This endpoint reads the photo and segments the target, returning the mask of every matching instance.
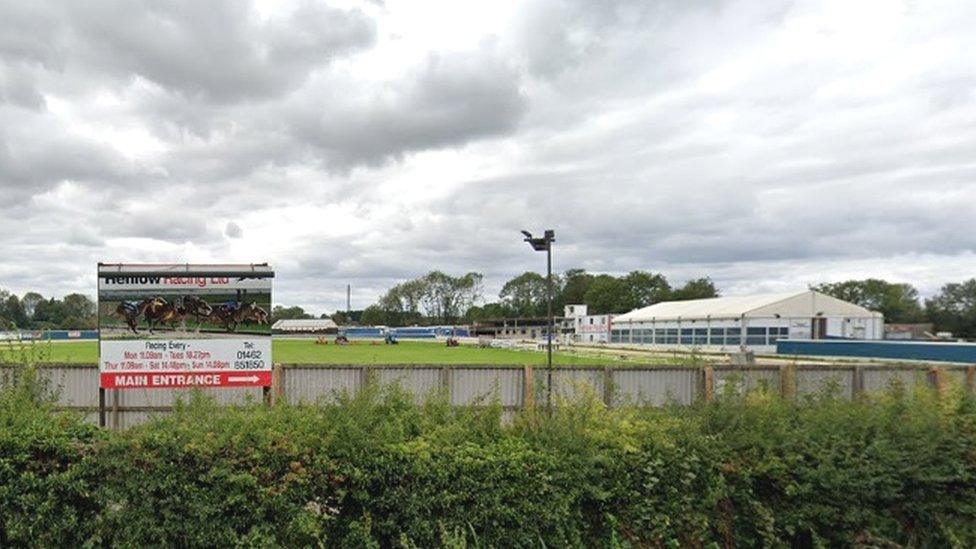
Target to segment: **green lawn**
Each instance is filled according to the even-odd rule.
[[[471,346],[449,348],[441,343],[425,342],[402,342],[397,345],[384,345],[380,342],[358,341],[346,346],[329,345],[316,345],[313,340],[273,340],[274,362],[288,364],[511,364],[515,365],[534,364],[546,364],[546,354],[541,352],[500,349],[483,349]],[[24,351],[33,353],[39,362],[93,364],[97,362],[97,343],[93,341],[76,342],[39,343],[22,347],[0,343],[0,362],[21,362]],[[620,364],[618,360],[606,357],[582,356],[565,353],[554,353],[553,362],[561,365],[580,364],[595,365]]]

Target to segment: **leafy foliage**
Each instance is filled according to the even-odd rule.
[[[5,389],[0,397],[0,539],[2,546],[334,546],[338,547],[519,546],[876,546],[963,547],[976,545],[976,401],[959,391],[939,396],[925,389],[850,402],[828,392],[796,403],[760,391],[741,396],[731,390],[712,403],[681,408],[608,410],[596,399],[561,404],[550,413],[528,412],[503,422],[501,406],[487,402],[479,408],[454,408],[438,393],[421,405],[399,390],[370,388],[333,405],[220,407],[199,395],[177,408],[176,413],[122,433],[109,433],[82,423],[79,418],[53,412],[29,375]]]

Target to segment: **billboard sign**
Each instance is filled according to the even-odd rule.
[[[273,271],[267,264],[229,265],[162,265],[98,264],[98,302],[100,387],[106,388],[250,387],[271,385],[272,356],[270,318]]]

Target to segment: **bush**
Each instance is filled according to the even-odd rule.
[[[976,542],[976,406],[971,396],[955,393],[939,397],[924,390],[850,402],[827,393],[797,404],[760,392],[685,408],[608,410],[592,399],[557,408],[550,414],[526,412],[504,422],[501,407],[453,408],[439,398],[418,406],[401,392],[369,390],[333,406],[222,407],[197,396],[166,417],[122,433],[106,432],[82,423],[77,417],[54,413],[26,378],[0,396],[0,545],[5,546],[398,546],[798,546],[973,546]]]

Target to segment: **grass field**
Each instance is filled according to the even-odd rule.
[[[449,348],[441,343],[425,342],[402,342],[397,345],[384,345],[380,342],[363,341],[344,346],[315,344],[313,340],[296,340],[278,339],[273,341],[274,362],[286,364],[500,364],[546,364],[546,354],[541,352],[501,349],[483,349],[471,346]],[[38,343],[28,347],[38,362],[61,363],[94,364],[98,360],[97,341]],[[553,362],[560,365],[583,364],[593,365],[618,364],[622,362],[610,357],[586,356],[564,353],[554,353]],[[0,343],[0,362],[22,362],[23,347]]]

